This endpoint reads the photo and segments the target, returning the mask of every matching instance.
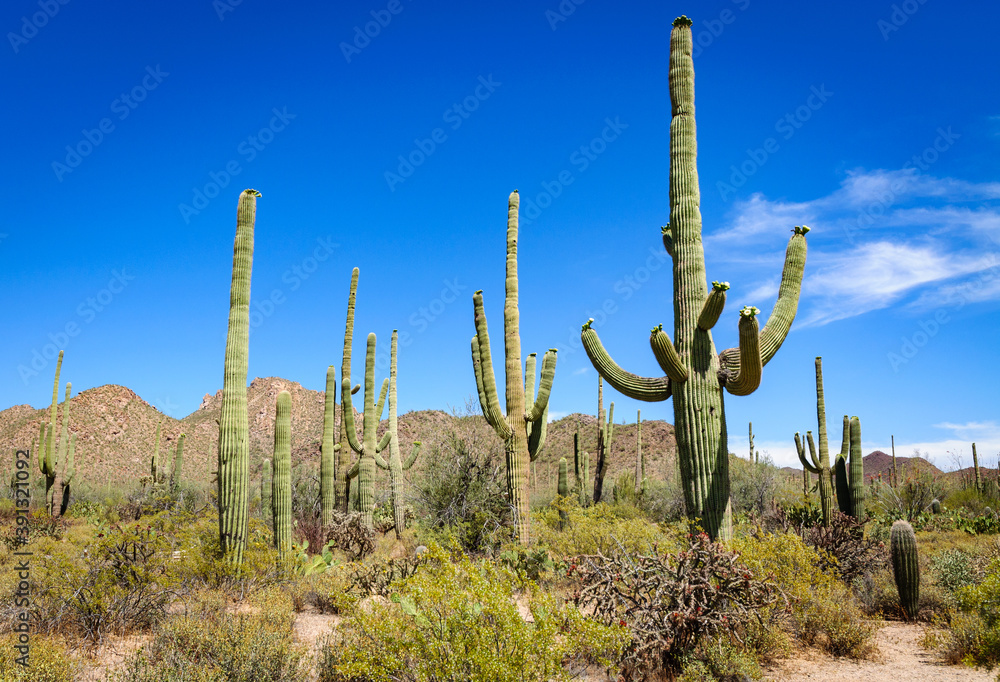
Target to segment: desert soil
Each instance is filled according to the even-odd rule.
[[[881,655],[878,660],[856,662],[845,659],[835,659],[814,649],[798,649],[791,658],[780,661],[768,674],[765,679],[777,682],[799,682],[804,680],[830,682],[993,682],[997,675],[983,670],[945,664],[939,661],[933,653],[924,649],[919,643],[925,629],[921,625],[895,622],[888,622],[877,632],[877,642]]]

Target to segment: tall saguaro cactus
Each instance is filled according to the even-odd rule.
[[[59,516],[65,515],[69,506],[71,494],[71,485],[75,477],[77,469],[75,463],[75,457],[77,438],[77,434],[71,434],[69,442],[66,463],[62,483],[62,492],[60,497]]]
[[[390,455],[387,462],[379,453],[375,455],[376,464],[381,468],[389,471],[395,531],[398,540],[405,525],[405,519],[403,503],[403,472],[409,470],[413,465],[419,453],[421,442],[415,442],[412,451],[405,462],[401,460],[398,438],[397,397],[396,381],[397,377],[397,355],[398,335],[397,330],[393,330],[391,340],[391,356],[388,400],[389,418],[388,432],[390,436],[389,449]]]
[[[645,465],[642,452],[642,440],[641,436],[642,432],[641,410],[637,410],[636,466],[636,494],[640,493],[645,490],[646,484]]]
[[[46,486],[46,506],[51,516],[52,510],[52,490],[55,483],[58,462],[55,450],[58,419],[59,379],[64,355],[64,351],[60,350],[58,356],[48,422],[42,421],[39,438],[38,459],[40,472],[45,476]]]
[[[841,453],[837,455],[835,466],[836,492],[840,511],[861,521],[865,519],[866,490],[864,486],[863,457],[861,447],[861,439],[860,422],[857,416],[849,418],[845,415],[843,419],[844,429]]]
[[[611,445],[614,433],[614,402],[610,404],[606,420],[603,404],[603,380],[599,375],[598,406],[598,422],[597,459],[594,484],[593,500],[595,504],[601,501],[603,494],[603,482],[610,458]]]
[[[162,420],[159,420],[157,426],[154,444],[154,451],[151,460],[151,467],[150,471],[152,480],[154,486],[159,483],[162,472],[160,469],[159,454]]]
[[[271,507],[273,495],[272,486],[272,472],[271,461],[265,458],[262,461],[260,487],[260,499],[261,517],[267,519],[267,510]]]
[[[833,476],[830,464],[827,436],[825,404],[822,369],[822,357],[816,357],[815,366],[819,444],[818,454],[812,435],[812,430],[806,433],[811,461],[806,459],[805,447],[798,432],[795,436],[795,443],[799,458],[805,470],[818,475],[818,488],[820,499],[824,526],[829,527],[832,519],[833,503]]]
[[[582,330],[583,345],[595,367],[611,386],[628,397],[651,402],[673,399],[677,451],[688,516],[700,520],[710,537],[726,539],[732,535],[727,436],[722,389],[734,395],[748,395],[758,388],[763,366],[769,362],[783,342],[795,316],[806,255],[805,227],[796,227],[788,244],[777,302],[763,330],[758,329],[757,308],[746,307],[740,312],[739,347],[716,353],[711,332],[723,309],[728,283],[714,282],[710,292],[706,278],[701,223],[695,121],[691,21],[682,16],[674,21],[670,47],[669,86],[672,108],[670,131],[670,224],[661,230],[664,245],[673,262],[673,340],[659,327],[653,328],[650,338],[651,348],[666,376],[648,379],[625,371],[609,357],[589,321]]]
[[[373,529],[374,486],[376,467],[376,457],[390,442],[392,434],[388,430],[381,439],[377,439],[377,427],[383,411],[390,379],[384,379],[377,404],[374,402],[376,339],[375,333],[370,333],[367,340],[364,403],[363,439],[359,441],[357,437],[351,395],[350,378],[343,380],[341,389],[343,421],[350,449],[360,457],[346,473],[346,481],[358,477],[358,510],[362,515],[362,522],[369,529]]]
[[[175,452],[173,466],[170,476],[170,488],[171,492],[176,492],[180,483],[183,464],[183,450],[185,438],[185,434],[181,433],[178,439]]]
[[[291,496],[292,498],[290,473],[291,445],[291,415],[292,405],[291,394],[287,391],[281,391],[276,399],[273,458],[274,462],[274,474],[272,488],[272,508],[274,543],[276,548],[283,554],[289,552],[291,545]]]
[[[352,468],[352,450],[346,427],[346,420],[342,408],[339,435],[339,447],[335,456],[334,485],[334,499],[335,507],[344,513],[348,511],[350,492],[350,480],[346,473]],[[359,276],[359,270],[356,266],[352,272],[348,301],[341,371],[341,384],[347,383],[350,395],[352,350],[356,295]],[[342,393],[341,400],[343,406],[344,397]]]
[[[62,417],[60,435],[54,463],[54,479],[50,495],[48,500],[49,512],[52,517],[59,517],[63,510],[64,488],[68,477],[71,480],[75,471],[75,467],[71,457],[72,452],[69,433],[70,411],[70,401],[72,389],[72,384],[67,381],[62,413]],[[53,433],[51,436],[54,440],[54,429],[50,429]]]
[[[246,398],[249,342],[249,307],[254,238],[256,199],[262,195],[254,189],[246,189],[239,196],[230,299],[230,308],[224,366],[223,393],[219,426],[217,473],[218,489],[220,546],[227,560],[234,564],[241,564],[247,541],[249,477],[249,430]]]
[[[974,470],[974,477],[975,489],[981,493],[983,489],[981,481],[979,462],[975,443],[972,443],[973,466]]]
[[[520,543],[527,544],[530,536],[529,517],[528,466],[544,447],[549,397],[556,367],[556,349],[551,349],[544,354],[537,397],[534,395],[535,367],[534,357],[529,355],[526,371],[522,372],[519,326],[517,258],[519,194],[516,190],[508,198],[507,245],[504,326],[506,413],[502,411],[497,392],[482,292],[476,291],[473,297],[476,333],[471,342],[472,357],[480,404],[485,418],[505,444],[507,495],[514,512],[514,520]]]
[[[581,507],[586,507],[589,502],[589,496],[587,488],[589,481],[589,453],[581,450],[580,445],[579,430],[574,435],[574,473],[576,484],[576,490]]]

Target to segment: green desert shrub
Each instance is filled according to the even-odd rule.
[[[609,666],[628,640],[626,629],[616,626],[606,627],[584,617],[574,606],[560,604],[554,596],[540,591],[532,585],[519,595],[516,591],[517,580],[509,571],[489,561],[476,562],[464,555],[454,559],[434,544],[428,552],[424,568],[398,584],[390,597],[372,597],[354,604],[320,650],[319,675],[322,682],[512,682],[572,679],[563,662],[592,659]]]
[[[59,638],[32,634],[30,638],[30,653],[25,666],[17,661],[24,653],[14,648],[20,645],[15,634],[10,634],[0,637],[0,682],[73,682],[78,679],[79,665],[70,655],[65,642]]]
[[[679,526],[672,527],[651,522],[644,517],[640,509],[629,505],[600,504],[582,509],[571,495],[533,514],[532,534],[538,544],[547,547],[553,556],[560,558],[584,554],[606,553],[620,549],[627,551],[648,551],[655,545],[665,551],[680,544],[680,538],[684,535]],[[560,512],[565,512],[564,520],[560,531]]]
[[[957,595],[959,611],[951,620],[950,630],[945,636],[944,651],[950,661],[990,667],[1000,664],[1000,560],[995,560],[988,568],[982,580],[975,584],[958,588]]]
[[[308,655],[304,647],[295,642],[293,630],[295,618],[289,597],[276,590],[264,590],[246,605],[243,612],[233,613],[223,610],[200,610],[195,614],[172,617],[160,627],[151,643],[135,654],[107,678],[107,682],[295,682],[307,678]]]
[[[876,651],[874,640],[876,627],[866,621],[865,616],[850,589],[830,573],[820,570],[828,560],[795,534],[778,532],[773,534],[757,533],[733,540],[733,548],[740,556],[742,561],[758,575],[772,575],[782,592],[788,599],[792,628],[800,640],[807,644],[819,646],[834,655],[859,659],[871,657]]]

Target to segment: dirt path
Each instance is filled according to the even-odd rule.
[[[916,624],[888,622],[877,632],[877,641],[882,657],[877,661],[854,662],[846,659],[834,659],[823,653],[812,649],[800,650],[791,658],[783,660],[764,678],[778,682],[822,681],[832,682],[994,682],[997,674],[978,669],[947,665],[937,660],[934,654],[921,647],[920,640],[923,634],[923,627]]]

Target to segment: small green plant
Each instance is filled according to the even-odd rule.
[[[913,620],[918,616],[920,596],[918,553],[915,534],[911,525],[907,521],[899,520],[892,527],[890,544],[894,578],[897,586],[901,607],[905,617],[909,620]]]

